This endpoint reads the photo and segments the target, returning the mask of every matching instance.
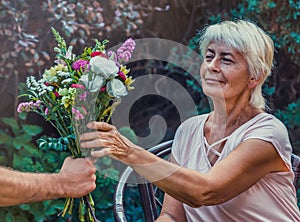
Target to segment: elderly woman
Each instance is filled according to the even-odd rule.
[[[192,117],[181,124],[176,133],[172,149],[172,162],[165,161],[153,155],[144,149],[132,143],[118,132],[114,126],[100,122],[89,123],[88,127],[97,131],[82,134],[82,148],[105,147],[91,154],[97,157],[110,155],[135,169],[140,174],[162,189],[166,193],[161,214],[157,221],[278,221],[300,221],[300,215],[296,200],[296,192],[292,182],[294,177],[291,167],[290,160],[292,149],[285,126],[272,115],[265,112],[265,101],[262,95],[262,85],[271,72],[274,49],[273,41],[263,30],[251,22],[240,20],[236,21],[225,21],[215,25],[209,26],[203,31],[200,41],[200,49],[204,60],[200,70],[200,74],[204,93],[211,99],[213,106],[213,111],[207,114]]]

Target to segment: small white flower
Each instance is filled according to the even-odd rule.
[[[61,83],[64,85],[71,83],[73,80],[72,78],[67,78],[69,79],[64,79]]]
[[[123,96],[127,95],[127,91],[126,86],[122,83],[123,82],[117,79],[114,79],[110,80],[107,84],[107,91],[109,95],[113,97],[120,98],[122,96]]]
[[[63,77],[70,77],[71,76],[69,72],[59,71],[57,71],[57,75]]]
[[[111,77],[117,74],[117,73],[119,69],[115,63],[115,62],[106,58],[100,56],[96,56],[92,58],[91,57],[90,63],[91,67],[91,71],[95,73],[96,74],[100,75],[106,80]]]
[[[75,59],[76,55],[72,53],[73,47],[74,46],[69,46],[66,53],[66,58],[73,60]]]
[[[42,90],[39,92],[39,96],[41,96],[47,93],[47,91],[46,90]]]

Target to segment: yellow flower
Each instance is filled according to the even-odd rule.
[[[61,103],[63,104],[66,109],[73,103],[71,102],[73,102],[71,97],[69,96],[63,96],[62,99]]]
[[[128,90],[131,90],[135,88],[131,86],[132,82],[133,84],[135,80],[131,78],[133,77],[131,76],[127,78],[126,77],[125,84],[126,85]]]
[[[121,64],[121,69],[120,70],[123,74],[127,75],[130,71],[130,69],[127,69],[126,66],[122,65]]]
[[[68,71],[68,70],[67,66],[66,66],[62,64],[59,64],[55,66],[55,69],[58,71]]]
[[[68,96],[63,96],[61,102],[62,106],[63,104],[66,109],[73,105],[74,101],[74,97],[70,95],[66,95]]]

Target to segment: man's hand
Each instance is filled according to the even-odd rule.
[[[0,206],[11,206],[21,204],[41,201],[59,198],[73,197],[75,198],[84,196],[95,189],[96,185],[96,177],[95,175],[96,169],[91,160],[87,158],[80,158],[76,159],[69,157],[65,159],[65,160],[59,173],[31,173],[21,172],[5,168],[0,166]]]
[[[96,187],[96,175],[95,177],[96,168],[93,164],[92,160],[88,158],[73,158],[69,157],[66,158],[60,171],[58,175],[59,177],[59,182],[63,192],[63,197],[74,197],[76,198],[81,197],[93,191]]]

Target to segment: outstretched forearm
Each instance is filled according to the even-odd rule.
[[[46,200],[57,198],[64,197],[65,193],[60,185],[59,179],[59,175],[57,174],[27,173],[16,171],[0,167],[0,206],[9,206],[21,204]]]
[[[183,203],[185,203],[192,207],[199,207],[205,205],[214,205],[223,203],[233,198],[246,190],[267,174],[271,172],[283,172],[289,170],[272,144],[268,142],[258,139],[250,139],[246,140],[240,144],[225,158],[217,163],[206,173],[199,173],[198,171],[182,167],[161,159],[138,146],[134,144],[118,132],[115,126],[102,122],[92,122],[87,125],[91,129],[95,129],[95,131],[85,133],[81,135],[81,147],[86,148],[93,148],[104,147],[100,149],[92,151],[91,155],[95,157],[100,157],[110,155],[130,166],[139,174],[161,189],[166,193]]]
[[[95,175],[96,169],[92,161],[86,158],[75,158],[67,157],[65,160],[59,173],[27,173],[11,170],[0,166],[0,206],[8,206],[41,201],[52,199],[70,197],[79,198],[93,191],[96,186],[96,177]]]

